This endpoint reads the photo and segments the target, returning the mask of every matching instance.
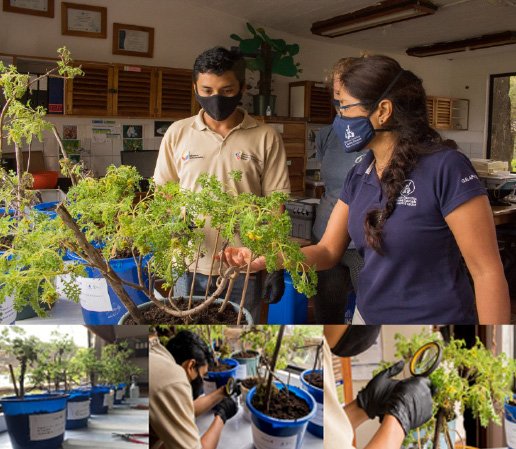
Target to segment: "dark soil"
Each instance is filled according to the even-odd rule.
[[[320,373],[312,373],[305,375],[304,378],[308,383],[318,388],[323,389],[324,384],[323,383],[323,375]]]
[[[510,406],[516,406],[516,400],[509,400],[508,403]]]
[[[143,312],[144,319],[147,323],[158,324],[236,324],[238,315],[238,312],[228,305],[222,314],[218,313],[218,309],[220,308],[220,304],[213,303],[197,315],[185,319],[174,317],[162,311],[153,305]],[[188,299],[181,298],[173,303],[181,310],[187,310],[188,304]],[[128,317],[124,324],[136,324],[132,317]],[[242,315],[240,325],[248,324],[244,315]]]
[[[14,239],[14,236],[10,235],[6,235],[8,236],[4,236],[0,237],[0,247],[10,247]]]
[[[217,365],[210,365],[208,369],[208,372],[222,372],[227,371],[233,369],[233,367],[227,364],[220,363]]]
[[[256,352],[252,351],[246,351],[242,352],[234,353],[232,357],[244,359],[249,358],[249,359],[254,358],[258,355]]]
[[[243,386],[249,390],[258,384],[259,380],[257,377],[249,377],[251,378],[247,378],[242,381],[241,384]]]
[[[265,404],[258,404],[257,396],[253,396],[252,405],[259,411],[274,418],[281,419],[294,420],[302,418],[310,413],[310,409],[308,404],[305,400],[298,397],[292,393],[288,394],[283,390],[279,390],[278,393],[271,398],[269,410],[268,413],[265,409]]]

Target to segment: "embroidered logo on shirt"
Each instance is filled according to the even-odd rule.
[[[256,163],[261,163],[261,159],[260,161],[256,156],[245,153],[246,152],[239,152],[235,152],[234,155],[237,160],[247,161],[251,160]]]
[[[361,154],[363,155],[360,155],[355,159],[354,164],[357,164],[361,162],[365,156],[365,154]]]
[[[412,195],[415,190],[415,183],[411,180],[406,180],[402,189],[401,188],[400,196],[397,200],[397,205],[404,205],[414,207],[417,205],[417,198],[409,195]]]
[[[184,151],[181,157],[181,158],[184,162],[188,162],[189,160],[196,159],[202,159],[205,157],[197,154],[192,154],[189,150],[185,150],[187,151]]]
[[[472,180],[473,179],[478,179],[478,176],[474,175],[476,174],[472,174],[466,177],[461,179],[461,183],[466,183]]]

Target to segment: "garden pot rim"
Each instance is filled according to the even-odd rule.
[[[252,405],[251,401],[254,395],[257,386],[255,386],[249,390],[246,399],[246,403],[251,413],[261,419],[283,424],[292,425],[297,425],[306,422],[308,423],[315,415],[317,410],[317,403],[311,394],[307,391],[305,391],[298,387],[292,385],[288,385],[289,391],[299,397],[299,393],[308,395],[310,411],[309,414],[297,419],[281,419],[272,417],[259,411]],[[273,383],[280,389],[285,389],[284,385],[278,382]]]
[[[63,393],[45,393],[43,394],[38,394],[26,395],[22,398],[15,396],[9,396],[0,398],[0,402],[41,402],[49,400],[66,399],[71,395]]]
[[[240,351],[242,350],[235,351],[232,353],[230,355],[231,358],[237,358],[244,359],[246,358],[239,357],[235,357],[235,354],[242,353],[251,353],[255,355],[256,356],[260,356],[260,354],[259,352],[255,350],[250,349],[248,350]],[[252,359],[251,357],[250,359]]]
[[[228,364],[227,362],[235,363],[237,364],[233,366],[229,369],[224,371],[209,371],[208,367],[207,375],[211,374],[213,375],[217,375],[235,370],[238,367],[239,363],[234,359],[230,357],[227,358],[222,358],[224,359],[219,358],[218,361],[220,363]]]
[[[317,370],[311,369],[307,369],[300,374],[300,380],[304,385],[309,386],[309,387],[321,392],[324,392],[324,389],[316,386],[306,381],[304,377],[306,374],[315,373],[319,373],[323,374],[323,369],[315,369]]]

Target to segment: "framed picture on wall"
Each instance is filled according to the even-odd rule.
[[[34,15],[53,18],[54,16],[54,0],[3,0],[3,11],[26,14]]]
[[[113,54],[117,54],[133,56],[153,57],[154,33],[154,28],[116,23],[113,23]]]
[[[61,5],[61,31],[63,35],[67,35],[87,37],[98,38],[107,38],[107,8],[103,7],[63,2]]]

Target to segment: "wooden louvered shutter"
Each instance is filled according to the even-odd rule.
[[[112,107],[112,94],[110,91],[112,87],[111,83],[113,70],[112,66],[106,65],[82,64],[82,68],[84,72],[84,76],[77,77],[72,80],[66,80],[66,114],[89,115],[111,115]]]
[[[159,70],[158,95],[158,113],[160,117],[164,117],[176,119],[181,119],[190,116],[195,113],[192,84],[192,71],[185,69],[163,69]]]
[[[330,123],[334,117],[334,109],[331,102],[330,92],[326,86],[322,83],[314,83],[316,82],[312,83],[311,82],[309,108],[309,121],[317,123]]]
[[[435,127],[442,129],[449,129],[451,126],[451,99],[445,98],[436,98],[435,103]]]
[[[156,73],[154,68],[122,65],[115,66],[114,83],[117,87],[114,97],[114,102],[113,115],[124,116],[151,117],[155,115],[155,95],[156,89],[153,81],[153,77]]]
[[[427,97],[426,102],[427,111],[428,117],[428,121],[431,127],[435,127],[435,98],[433,97]]]

